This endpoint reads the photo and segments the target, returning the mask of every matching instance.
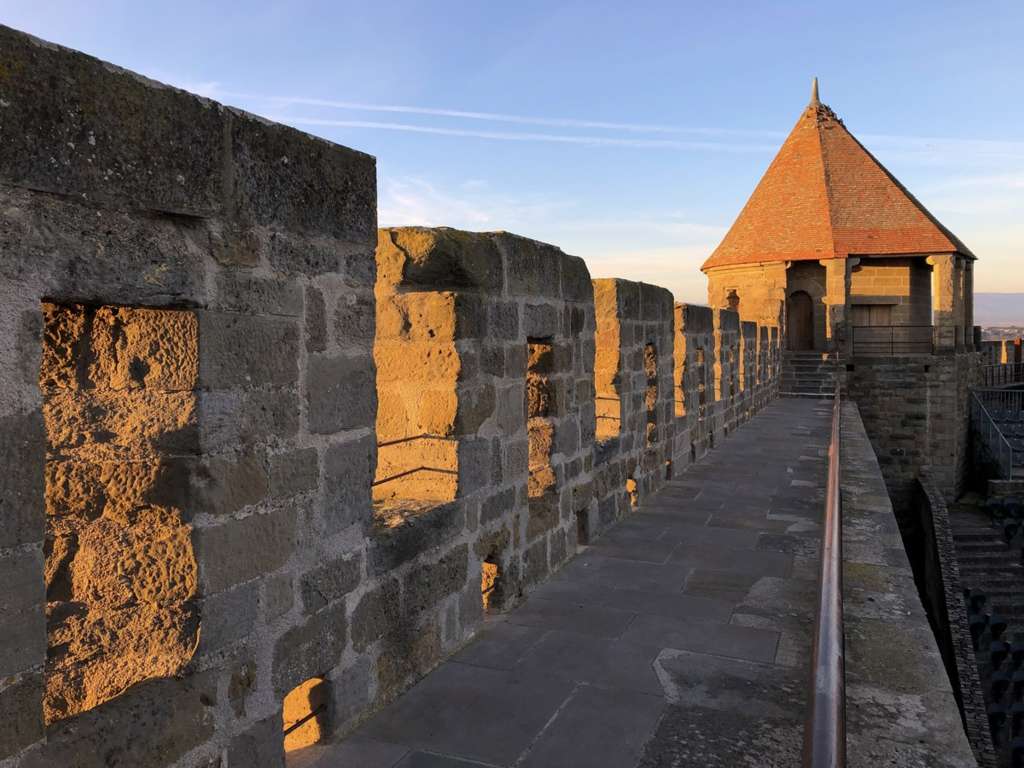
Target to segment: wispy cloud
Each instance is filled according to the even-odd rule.
[[[534,232],[556,217],[562,217],[575,206],[574,202],[543,197],[526,200],[511,196],[488,194],[484,192],[488,185],[480,179],[471,179],[456,185],[454,190],[447,189],[420,177],[383,175],[381,179],[378,216],[381,226],[423,225],[428,226],[451,226],[470,230],[493,229],[508,229]]]
[[[280,108],[294,105],[318,107],[350,111],[362,111],[416,115],[561,128],[580,128],[645,133],[713,135],[718,136],[775,137],[785,135],[775,131],[730,129],[710,127],[690,127],[655,124],[537,116],[406,105],[395,105],[313,98],[236,93],[225,93],[224,97],[276,104]]]
[[[543,142],[592,146],[606,146],[708,151],[739,153],[763,153],[772,151],[776,148],[768,144],[737,144],[721,142],[631,138],[620,137],[569,135],[549,133],[487,131],[481,130],[450,128],[403,123],[350,120],[341,120],[285,115],[270,115],[268,119],[296,126],[313,126],[397,131],[458,137],[468,137],[502,141],[527,142]]]

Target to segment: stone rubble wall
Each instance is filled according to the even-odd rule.
[[[916,551],[908,551],[909,561],[920,570],[915,576],[927,612],[958,704],[968,740],[980,766],[994,768],[997,764],[981,681],[971,637],[968,613],[948,508],[945,499],[925,472],[921,474],[915,487],[914,510],[920,521],[922,535],[913,545]]]
[[[618,430],[597,443],[594,452],[593,494],[596,502],[596,516],[589,516],[579,530],[584,543],[630,511],[671,477],[676,420],[673,408],[674,302],[671,292],[657,286],[619,279],[593,280],[597,322],[596,359],[606,363],[605,371],[595,371],[595,380],[611,384],[597,389],[598,404],[618,410]],[[649,380],[644,364],[645,351],[649,344],[656,350],[656,378]],[[615,425],[614,415],[609,420]]]
[[[736,428],[742,420],[740,382],[741,352],[739,315],[735,311],[720,309],[712,309],[715,344],[714,380],[715,392],[715,406],[713,410],[714,429],[717,442]]]
[[[412,684],[481,627],[485,610],[504,611],[573,555],[582,543],[645,497],[775,395],[780,357],[778,328],[741,326],[736,312],[676,304],[665,289],[616,279],[613,305],[598,299],[585,262],[554,247],[510,234],[415,228],[377,230],[374,158],[151,81],[85,56],[0,27],[0,458],[0,583],[8,587],[0,598],[0,768],[48,766],[282,766],[283,700],[317,678],[326,692],[325,732],[337,736]],[[599,342],[595,310],[616,326],[621,430],[613,447],[596,445],[595,365]]]

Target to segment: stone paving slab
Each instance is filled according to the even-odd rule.
[[[549,768],[658,768],[672,766],[796,765],[801,744],[808,648],[811,643],[817,539],[826,473],[825,448],[830,420],[830,402],[781,399],[772,404],[580,554],[513,611],[489,620],[476,639],[340,744],[315,747],[288,768],[466,768],[470,766]]]

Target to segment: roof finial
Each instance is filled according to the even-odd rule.
[[[820,103],[819,99],[818,78],[814,77],[812,81],[812,88],[810,104],[812,105],[816,105]]]

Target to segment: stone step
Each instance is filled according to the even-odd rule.
[[[793,398],[816,399],[820,399],[825,400],[834,398],[834,393],[819,393],[797,392],[788,392],[781,389],[778,394],[783,398]]]
[[[782,376],[783,381],[791,380],[802,381],[833,382],[836,380],[836,376],[815,374],[798,374],[786,373],[784,372]]]
[[[954,536],[957,552],[964,555],[970,555],[990,552],[999,554],[1004,557],[1009,551],[1005,542],[1001,537],[995,536],[983,539],[960,540]]]
[[[953,536],[956,541],[962,540],[967,541],[976,541],[995,537],[999,538],[1001,533],[993,526],[980,527],[976,526],[960,528],[954,523],[953,528]]]
[[[1000,568],[1006,564],[1014,562],[1016,559],[1011,551],[1004,548],[1000,550],[988,550],[964,551],[958,552],[958,560],[962,568],[966,565],[989,565]]]

